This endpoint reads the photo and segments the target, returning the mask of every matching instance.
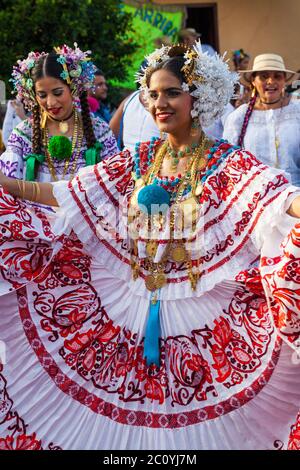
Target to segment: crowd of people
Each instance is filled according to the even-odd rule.
[[[95,66],[87,52],[64,45],[47,52],[31,52],[14,66],[12,75],[16,97],[8,103],[2,131],[3,151],[0,157],[0,339],[6,350],[6,362],[0,355],[0,450],[77,449],[144,449],[161,450],[222,449],[299,449],[300,435],[300,289],[300,102],[286,90],[296,73],[286,67],[282,57],[272,53],[258,54],[250,67],[250,56],[241,49],[233,52],[234,71],[209,45],[202,46],[198,34],[192,27],[181,31],[181,45],[164,44],[147,56],[137,76],[138,89],[123,100],[114,113],[108,106],[105,73]]]

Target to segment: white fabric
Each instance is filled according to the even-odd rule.
[[[22,120],[16,113],[11,101],[10,99],[7,104],[7,108],[3,123],[2,130],[2,136],[5,146],[7,146],[8,140],[13,130]]]
[[[0,376],[0,398],[3,404],[0,422],[0,449],[9,443],[4,437],[10,435],[15,419],[7,420],[7,408],[18,414],[20,426],[26,434],[41,440],[43,448],[59,446],[65,449],[156,449],[174,450],[201,449],[273,449],[281,445],[286,448],[290,429],[300,407],[300,365],[292,360],[292,349],[278,339],[271,312],[267,308],[263,291],[257,295],[235,278],[239,270],[247,270],[251,260],[264,253],[266,243],[276,257],[280,241],[290,230],[293,221],[284,212],[297,193],[297,188],[289,186],[279,171],[266,168],[245,152],[233,152],[205,182],[207,199],[203,205],[203,217],[208,225],[206,242],[201,248],[205,257],[199,290],[194,294],[187,279],[182,281],[179,266],[172,266],[167,279],[177,279],[161,290],[161,347],[163,364],[158,371],[148,371],[143,362],[143,341],[148,314],[150,295],[142,280],[132,281],[127,239],[122,239],[121,225],[112,222],[115,206],[123,208],[133,189],[131,155],[126,151],[91,168],[83,168],[71,183],[59,182],[54,184],[54,194],[62,207],[55,213],[47,216],[39,209],[28,209],[27,205],[1,194],[0,222],[7,221],[1,244],[1,274],[19,284],[5,283],[7,294],[0,297],[1,335],[7,346],[7,364]],[[12,242],[10,232],[16,229],[16,219],[21,223],[18,240]],[[210,273],[212,259],[221,265]],[[270,229],[277,233],[275,241],[269,239]],[[18,287],[17,294],[8,290]],[[113,239],[113,231],[121,234]],[[226,239],[229,245],[221,249]],[[69,231],[74,230],[79,240]]]
[[[211,126],[205,127],[204,126],[203,130],[208,137],[213,140],[219,140],[222,138],[224,129],[225,122],[230,113],[232,113],[235,109],[229,102],[225,108],[223,115],[214,122]]]
[[[124,105],[123,118],[123,140],[124,148],[128,148],[133,153],[135,148],[135,143],[140,142],[148,141],[153,137],[159,137],[160,133],[159,130],[150,114],[141,103],[139,98],[140,92],[137,91],[127,99]]]
[[[244,148],[252,153],[265,164],[272,167],[276,167],[276,156],[275,139],[279,139],[278,158],[278,167],[288,173],[293,184],[300,186],[300,102],[295,101],[291,101],[288,105],[278,109],[262,111],[254,110],[250,118],[244,140]],[[244,104],[231,113],[226,120],[223,137],[233,144],[237,144],[241,131],[244,118],[248,105]]]

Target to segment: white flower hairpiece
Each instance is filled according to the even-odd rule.
[[[147,84],[147,80],[149,73],[161,64],[172,57],[183,54],[185,61],[182,70],[184,78],[181,88],[195,98],[191,112],[193,118],[198,117],[201,127],[205,127],[210,125],[223,114],[225,108],[234,94],[234,87],[239,78],[238,74],[230,71],[229,67],[224,55],[220,56],[216,53],[212,56],[202,52],[201,43],[199,39],[191,49],[186,46],[163,46],[146,57],[147,65],[137,75],[137,79],[144,93],[145,99],[149,101],[149,92]]]

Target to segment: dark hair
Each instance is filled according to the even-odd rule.
[[[52,52],[40,58],[31,72],[31,77],[35,85],[35,83],[40,79],[46,76],[58,79],[64,84],[66,84],[65,80],[62,79],[61,74],[63,71],[63,67],[57,60],[59,55],[54,52]],[[85,137],[88,148],[92,147],[96,142],[87,97],[87,93],[83,92],[80,96],[81,111],[84,137]],[[41,153],[42,143],[42,134],[40,126],[40,109],[39,105],[36,105],[33,110],[33,119],[32,142],[32,152],[37,154]]]
[[[97,69],[95,72],[95,76],[105,76],[104,72],[100,69]]]
[[[253,96],[251,98],[248,104],[248,105],[243,122],[241,129],[240,135],[238,141],[238,146],[243,147],[244,145],[244,137],[245,137],[249,121],[253,111],[256,102],[257,96],[257,92],[255,92]]]
[[[185,60],[183,56],[174,56],[158,65],[154,68],[149,69],[149,70],[146,76],[146,83],[149,88],[149,86],[151,77],[154,72],[160,70],[166,70],[173,74],[180,82],[181,83],[183,83],[185,77],[182,71],[182,67],[184,66]]]
[[[245,59],[245,58],[250,59],[250,55],[246,53],[245,53],[243,49],[240,49],[233,52],[233,54],[232,59],[235,66],[237,68],[241,62],[241,61]]]

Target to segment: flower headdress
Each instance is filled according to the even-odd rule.
[[[61,64],[62,68],[61,78],[70,86],[71,92],[78,97],[83,92],[93,88],[96,68],[90,59],[91,51],[82,52],[75,42],[73,49],[65,45],[59,47],[55,47],[54,50],[58,56],[57,61]],[[22,100],[26,108],[30,110],[35,106],[37,102],[34,90],[34,84],[31,75],[32,70],[40,59],[49,55],[44,52],[30,52],[26,59],[18,61],[16,66],[13,67],[12,80],[14,86],[14,90],[17,95],[17,99]]]
[[[147,79],[152,70],[164,62],[172,57],[183,55],[185,61],[182,70],[184,78],[182,85],[183,90],[189,93],[195,98],[191,113],[193,118],[198,117],[201,127],[209,126],[216,119],[222,115],[226,106],[234,94],[234,86],[238,81],[239,77],[238,74],[230,71],[227,61],[224,60],[225,55],[221,57],[217,53],[213,56],[203,53],[200,40],[191,48],[184,45],[168,46],[164,46],[156,50],[146,57],[147,65],[137,76],[137,80],[145,94],[146,101],[149,97],[149,92],[147,84]]]
[[[233,51],[233,60],[241,61],[242,60],[247,57],[248,57],[248,54],[245,53],[243,49],[241,49]]]

